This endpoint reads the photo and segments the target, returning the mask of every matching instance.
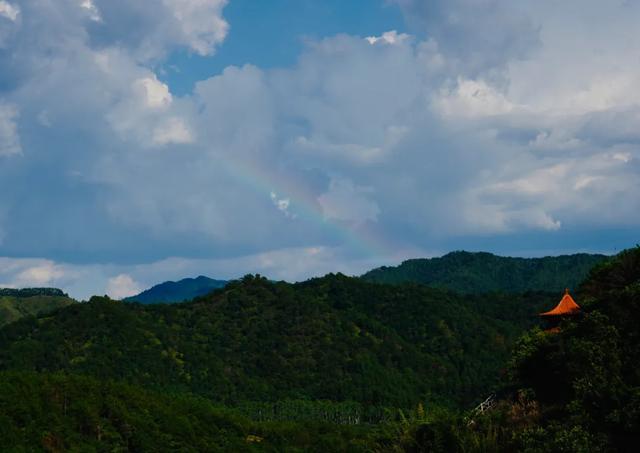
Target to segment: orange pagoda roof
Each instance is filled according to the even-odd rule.
[[[554,316],[573,315],[578,313],[581,309],[579,305],[575,302],[569,293],[567,288],[563,297],[556,307],[549,311],[540,314],[540,316]]]

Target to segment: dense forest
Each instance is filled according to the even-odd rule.
[[[597,264],[574,294],[583,309],[582,316],[565,320],[558,331],[544,331],[535,314],[556,304],[562,292],[485,292],[466,294],[410,283],[387,285],[336,274],[293,285],[251,275],[184,304],[142,305],[96,297],[41,316],[24,318],[0,328],[0,443],[30,450],[137,451],[522,451],[531,452],[634,451],[640,433],[640,373],[636,365],[640,356],[640,247]],[[484,414],[471,409],[493,392],[496,405]]]
[[[428,259],[410,259],[395,267],[383,267],[372,270],[362,276],[364,280],[392,284],[408,282],[419,283],[434,287],[444,288],[463,293],[477,293],[495,291],[514,293],[529,291],[560,291],[566,288],[576,288],[586,277],[593,267],[607,259],[605,255],[585,254],[566,255],[540,258],[525,258],[503,257],[484,252],[475,253],[460,251],[450,253],[441,257]]]
[[[442,417],[428,422],[415,421],[400,435],[399,446],[406,451],[521,451],[534,453],[553,452],[636,452],[640,441],[640,369],[637,365],[640,358],[640,246],[621,253],[612,260],[595,267],[577,293],[583,309],[581,316],[565,319],[558,330],[545,330],[535,327],[521,337],[514,349],[499,400],[495,408],[484,415],[473,413],[451,418]]]
[[[512,358],[512,372],[513,384],[520,389],[521,395],[537,406],[528,413],[530,427],[522,434],[528,445],[540,451],[636,451],[640,436],[640,305],[640,246],[617,255],[614,261],[595,268],[582,286],[579,294],[584,312],[582,317],[566,322],[557,334],[534,329],[520,340]]]
[[[193,395],[150,391],[137,386],[89,377],[59,373],[0,372],[0,443],[5,451],[47,451],[51,452],[74,451],[194,452],[213,451],[235,452],[252,451],[342,451],[365,452],[395,442],[395,431],[386,425],[362,425],[334,423],[322,420],[307,419],[303,421],[254,421],[240,411],[219,406],[208,400]],[[296,405],[283,402],[283,410]],[[313,404],[321,410],[328,404]]]
[[[272,282],[261,276],[248,276],[209,295],[184,304],[144,305],[93,297],[89,302],[68,307],[52,316],[24,319],[0,330],[0,370],[63,371],[124,380],[149,387],[189,391],[228,405],[243,401],[273,401],[285,398],[353,401],[376,406],[406,407],[425,400],[451,406],[469,404],[496,385],[516,336],[535,322],[535,313],[554,303],[558,294],[528,293],[516,296],[497,294],[466,296],[418,285],[393,286],[370,283],[341,275],[331,275],[299,284]]]

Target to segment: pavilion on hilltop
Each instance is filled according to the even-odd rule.
[[[558,331],[560,322],[564,319],[578,316],[581,312],[581,307],[574,301],[567,288],[563,297],[556,307],[549,311],[538,314],[548,323],[548,330],[554,331]]]

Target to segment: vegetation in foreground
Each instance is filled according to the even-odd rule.
[[[442,418],[430,423],[414,423],[400,440],[401,449],[407,451],[519,451],[532,453],[555,452],[636,452],[640,440],[640,287],[640,247],[620,253],[611,261],[596,267],[581,287],[579,298],[584,309],[581,318],[566,321],[557,333],[534,328],[519,340],[510,363],[510,378],[505,381],[504,396],[495,409],[484,415],[468,416],[466,426],[460,431],[460,419],[453,423]]]
[[[509,298],[466,298],[440,291],[460,317],[439,311],[423,299],[406,299],[408,295],[437,294],[417,286],[384,287],[374,298],[361,283],[338,275],[286,287],[253,276],[207,298],[178,306],[187,311],[165,311],[167,306],[152,309],[130,304],[131,311],[120,312],[123,303],[94,299],[88,309],[109,308],[105,311],[87,311],[102,317],[103,324],[126,320],[124,330],[93,332],[94,324],[85,324],[92,338],[84,361],[77,358],[76,333],[72,330],[59,338],[55,332],[71,326],[71,322],[59,324],[66,314],[76,321],[78,306],[71,306],[45,318],[24,319],[2,329],[2,366],[6,371],[0,373],[0,437],[4,446],[63,451],[486,451],[546,452],[634,451],[640,438],[640,247],[622,253],[610,262],[596,266],[576,296],[585,311],[580,319],[565,321],[559,333],[542,332],[537,326],[521,337],[508,360],[508,374],[503,373],[497,406],[483,415],[465,411],[464,397],[429,398],[433,394],[405,384],[406,375],[394,375],[385,354],[412,345],[410,338],[425,341],[412,351],[429,351],[443,339],[442,331],[434,330],[440,319],[455,327],[453,338],[477,328],[474,317],[516,316],[517,310],[506,310]],[[296,378],[303,366],[282,368],[278,379],[251,364],[242,371],[248,376],[259,376],[267,391],[260,400],[237,389],[235,401],[227,401],[168,379],[166,382],[136,379],[139,369],[107,373],[107,367],[98,366],[102,359],[118,367],[119,354],[151,363],[158,352],[146,342],[124,352],[120,343],[103,339],[145,331],[152,324],[165,325],[169,330],[156,338],[190,338],[198,329],[196,319],[223,320],[215,326],[229,336],[237,329],[238,338],[223,345],[236,349],[242,358],[258,359],[266,350],[255,346],[263,341],[288,361],[301,355],[287,356],[279,341],[292,341],[296,336],[264,339],[259,335],[277,326],[288,332],[297,325],[309,330],[293,330],[300,337],[308,332],[323,332],[303,344],[305,348],[319,342],[322,345],[307,357],[323,353],[334,356],[345,331],[328,331],[319,320],[338,326],[347,319],[392,348],[388,351],[373,340],[359,350],[368,351],[379,363],[379,369],[390,373],[390,380],[403,390],[395,394],[377,381],[384,381],[384,375],[361,373],[361,383],[367,382],[387,400],[351,397],[364,395],[355,392],[340,401],[316,401],[315,387],[300,384],[311,377],[304,374],[300,382]],[[394,302],[393,291],[400,291],[404,300],[413,300],[406,314]],[[299,313],[290,325],[271,324],[281,309],[289,317]],[[279,379],[292,385],[291,392],[272,398],[271,389],[279,389]],[[44,345],[47,339],[67,345],[48,354]],[[464,353],[477,352],[463,349],[460,364],[474,363]],[[174,356],[185,364],[194,363],[191,355]],[[232,313],[247,315],[252,323],[242,323]],[[389,329],[389,336],[378,336],[373,328]],[[155,321],[140,325],[130,321],[141,318]],[[450,343],[441,349],[443,358],[452,350]],[[336,375],[329,375],[318,388],[331,383]],[[497,301],[479,310],[479,301]],[[332,310],[317,311],[323,300]],[[253,332],[251,325],[271,320]],[[125,318],[109,318],[111,309]],[[24,361],[11,356],[26,351]],[[257,308],[272,307],[259,317]],[[515,330],[513,319],[501,321]],[[424,312],[435,313],[432,325]],[[426,323],[428,335],[416,329]],[[174,322],[184,314],[189,322]],[[429,378],[438,374],[417,370]],[[92,366],[74,367],[72,364],[93,363]],[[344,319],[335,313],[343,311],[350,316]],[[346,342],[346,351],[359,344]],[[465,386],[454,386],[464,396]],[[302,301],[314,294],[307,307]],[[105,348],[117,347],[111,356]],[[64,367],[51,367],[52,363],[62,363]],[[409,356],[407,362],[423,356]]]

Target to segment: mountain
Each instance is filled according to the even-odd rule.
[[[454,452],[637,451],[640,429],[640,248],[624,252],[595,266],[573,295],[582,308],[582,315],[562,321],[558,330],[541,331],[535,314],[556,304],[562,292],[546,292],[462,294],[414,283],[381,284],[333,274],[296,284],[269,281],[259,276],[247,276],[219,290],[182,304],[132,305],[100,297],[37,317],[27,317],[0,328],[0,446],[18,451],[360,451]],[[485,411],[469,410],[495,390],[494,404]]]
[[[437,258],[408,260],[395,267],[381,267],[365,273],[361,278],[367,281],[394,284],[406,282],[412,282],[440,288],[444,288],[463,293],[480,293],[496,291],[515,293],[530,291],[550,291],[557,292],[567,288],[575,288],[583,281],[594,266],[607,260],[608,256],[593,254],[578,254],[539,258],[525,258],[503,257],[484,252],[477,253],[458,251]]]
[[[579,315],[564,318],[555,329],[544,330],[536,327],[527,332],[517,343],[509,363],[509,369],[504,378],[503,391],[493,399],[492,407],[484,412],[472,411],[461,417],[450,416],[426,417],[407,423],[393,451],[461,452],[466,451],[525,452],[637,452],[640,439],[640,374],[638,366],[640,359],[640,247],[625,251],[593,269],[584,283],[579,286],[576,296],[583,307]]]
[[[18,320],[26,316],[36,316],[48,314],[60,308],[76,303],[76,301],[68,297],[68,295],[58,289],[52,288],[30,288],[20,289],[0,288],[0,327]]]
[[[186,278],[176,282],[172,281],[168,281],[154,286],[144,291],[137,295],[123,299],[128,302],[136,302],[144,304],[169,303],[180,302],[192,299],[204,295],[216,289],[222,288],[229,282],[225,281],[212,279],[204,276],[199,276],[196,278]]]
[[[230,283],[223,289],[181,304],[134,305],[97,297],[57,312],[55,317],[22,320],[0,330],[0,370],[62,371],[123,380],[149,388],[188,391],[229,405],[241,401],[275,401],[286,399],[353,401],[368,405],[411,406],[417,401],[437,402],[447,405],[464,405],[490,390],[497,382],[516,337],[535,322],[535,313],[556,302],[560,294],[532,293],[517,295],[488,295],[464,296],[419,285],[382,285],[340,275],[332,275],[298,284],[269,281],[265,278],[249,276]]]

